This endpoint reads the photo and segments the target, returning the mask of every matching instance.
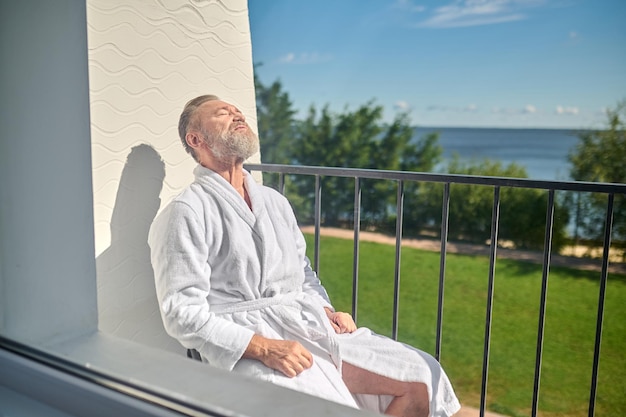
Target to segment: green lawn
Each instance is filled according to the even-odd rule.
[[[539,405],[540,416],[586,416],[589,400],[600,273],[563,268],[551,268],[549,281]],[[487,409],[511,416],[529,416],[532,403],[539,305],[542,269],[540,265],[498,258],[496,265]],[[443,334],[441,362],[448,373],[463,404],[478,407],[480,400],[489,258],[449,254],[447,258]],[[404,247],[402,253],[400,294],[399,340],[431,353],[435,351],[436,317],[440,254]],[[596,416],[626,416],[626,356],[623,351],[626,340],[626,275],[609,275],[605,313],[596,408]],[[358,325],[369,327],[380,334],[391,335],[392,322],[395,246],[363,242],[360,246]],[[345,311],[351,311],[353,241],[334,238],[321,237],[320,276],[336,308]],[[306,235],[312,260],[312,236]]]

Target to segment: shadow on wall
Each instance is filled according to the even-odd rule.
[[[158,152],[149,145],[142,144],[132,148],[122,172],[111,220],[111,245],[96,259],[98,291],[98,310],[100,331],[152,347],[185,355],[185,349],[165,332],[161,319],[156,296],[153,271],[150,260],[150,252],[147,240],[150,226],[160,206],[160,195],[165,175],[165,166]]]

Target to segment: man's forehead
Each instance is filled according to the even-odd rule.
[[[199,108],[210,111],[225,108],[236,108],[235,106],[227,102],[220,100],[211,100],[206,102],[199,106]]]

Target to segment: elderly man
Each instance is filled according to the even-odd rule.
[[[237,108],[210,94],[189,101],[180,116],[179,133],[184,147],[199,164],[194,171],[195,181],[163,209],[152,225],[149,240],[162,318],[167,332],[187,348],[197,350],[204,361],[214,366],[254,377],[350,406],[366,408],[396,416],[450,416],[460,408],[450,382],[437,361],[426,353],[356,326],[350,315],[334,310],[325,291],[305,255],[305,242],[289,204],[283,196],[270,188],[258,185],[243,168],[243,161],[258,151],[258,140]]]

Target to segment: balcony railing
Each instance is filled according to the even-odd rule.
[[[626,194],[626,184],[619,184],[555,181],[479,176],[362,169],[263,164],[246,164],[247,170],[278,174],[278,191],[284,193],[286,175],[306,175],[315,177],[314,222],[315,226],[313,267],[318,272],[319,266],[322,189],[320,178],[325,177],[346,177],[355,179],[354,200],[354,234],[352,296],[352,315],[357,318],[359,268],[359,238],[361,218],[361,180],[372,179],[393,181],[397,183],[396,218],[396,244],[394,278],[394,295],[392,337],[396,340],[398,333],[400,262],[403,222],[404,184],[410,181],[439,183],[443,184],[440,258],[435,357],[439,360],[441,352],[445,278],[448,235],[450,192],[450,184],[462,184],[488,186],[493,188],[493,200],[489,257],[489,270],[484,339],[480,409],[480,416],[484,417],[486,408],[488,369],[490,351],[493,295],[498,236],[500,221],[500,189],[505,187],[546,190],[548,194],[542,268],[542,278],[536,348],[533,397],[531,415],[537,417],[539,388],[542,361],[548,278],[552,253],[552,242],[554,223],[555,191],[603,193],[609,197],[606,211],[598,304],[588,415],[595,416],[599,363],[610,252],[615,195]]]

